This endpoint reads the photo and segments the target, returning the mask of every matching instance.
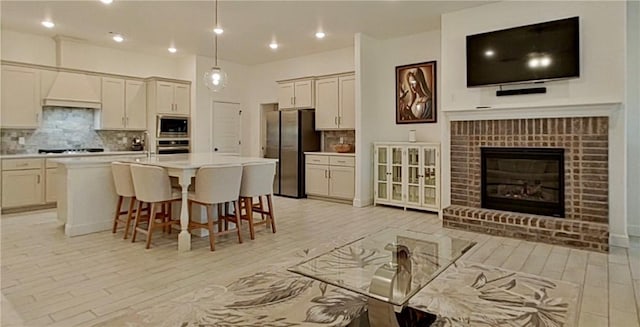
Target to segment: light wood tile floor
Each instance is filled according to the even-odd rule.
[[[132,310],[138,310],[197,289],[204,283],[223,284],[258,271],[303,249],[338,240],[351,240],[388,227],[404,228],[432,233],[441,233],[476,241],[476,245],[462,259],[572,282],[582,285],[582,297],[579,306],[579,326],[605,326],[640,327],[640,248],[629,249],[613,248],[609,254],[598,253],[442,228],[437,216],[427,213],[383,207],[356,208],[346,205],[313,200],[298,200],[275,197],[275,204],[278,233],[274,234],[260,227],[255,240],[249,240],[248,230],[244,230],[245,244],[238,244],[234,234],[218,238],[215,252],[209,252],[207,238],[194,238],[191,253],[177,253],[176,232],[167,237],[157,233],[150,250],[145,250],[143,240],[133,244],[121,239],[122,233],[105,232],[71,238],[65,237],[61,227],[56,226],[55,211],[43,211],[25,214],[3,215],[1,222],[1,256],[2,326],[88,326]]]

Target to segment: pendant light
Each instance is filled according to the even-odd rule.
[[[204,73],[204,82],[207,87],[213,92],[217,92],[223,89],[227,84],[228,79],[226,73],[218,65],[218,33],[214,33],[214,41],[215,51],[214,58],[215,60],[214,67]],[[218,0],[215,0],[215,29],[219,28],[218,23]]]

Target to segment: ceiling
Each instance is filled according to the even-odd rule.
[[[225,31],[219,38],[219,58],[243,64],[257,64],[353,46],[354,34],[360,32],[379,39],[384,39],[414,34],[440,28],[440,14],[488,3],[485,1],[262,1],[219,1],[219,22]],[[214,1],[116,1],[106,6],[98,0],[72,1],[2,1],[0,3],[2,28],[47,36],[61,35],[84,39],[93,44],[166,56],[172,56],[166,49],[173,44],[179,51],[175,55],[194,54],[213,57]],[[112,41],[109,32],[122,33],[127,40],[119,44]],[[46,29],[39,23],[44,19],[51,19],[56,25],[52,30]],[[273,39],[281,45],[276,51],[270,49],[268,45]],[[317,40],[313,35],[320,30],[326,33],[325,39]]]

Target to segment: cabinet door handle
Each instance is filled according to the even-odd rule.
[[[37,184],[40,184],[41,177],[38,173],[37,178]]]
[[[342,124],[341,123],[341,118],[342,117],[338,116],[338,125]]]
[[[125,123],[125,119],[124,116],[122,117],[121,118],[121,123],[124,127]]]
[[[338,125],[338,120],[337,116],[334,116],[334,125]]]
[[[323,177],[328,178],[328,171],[326,170],[324,171],[325,175],[324,173],[325,176]]]
[[[128,127],[129,123],[129,118],[127,115],[126,120],[126,124]]]
[[[331,172],[329,169],[328,174],[328,178],[331,179]]]

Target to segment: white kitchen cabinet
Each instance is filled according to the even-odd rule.
[[[123,79],[102,77],[101,98],[102,102],[101,117],[102,119],[101,124],[103,129],[121,129],[125,128],[125,80]]]
[[[305,79],[303,80],[290,81],[282,82],[278,82],[278,99],[279,109],[297,109],[314,108],[314,79]]]
[[[148,105],[151,110],[159,114],[186,115],[190,115],[190,86],[186,84],[165,81],[151,80],[148,87]]]
[[[50,159],[45,159],[45,172],[44,197],[46,203],[55,203],[57,200],[57,169],[58,165],[56,162],[52,162]]]
[[[142,130],[146,129],[146,89],[142,81],[130,80],[116,78],[102,77],[102,96],[101,123],[102,129],[115,129]]]
[[[374,143],[374,204],[383,204],[400,206],[406,208],[421,209],[437,211],[440,209],[439,144],[429,143],[412,143],[391,142],[387,143]]]
[[[355,159],[353,156],[337,155],[312,154],[306,154],[306,169],[305,173],[306,193],[312,196],[318,196],[332,198],[342,200],[352,200],[355,193]]]
[[[36,128],[40,125],[41,109],[41,100],[40,71],[37,69],[5,65],[3,64],[1,78],[1,127],[6,128]]]
[[[335,76],[320,78],[316,82],[316,90],[315,94],[316,100],[316,130],[347,129],[355,129],[355,77],[352,73],[347,75]]]
[[[146,118],[146,88],[144,82],[133,80],[125,80],[125,109],[126,117],[125,124],[127,129],[134,130],[145,130],[147,127]]]
[[[44,188],[43,159],[6,159],[2,161],[2,208],[8,208],[44,204]]]

